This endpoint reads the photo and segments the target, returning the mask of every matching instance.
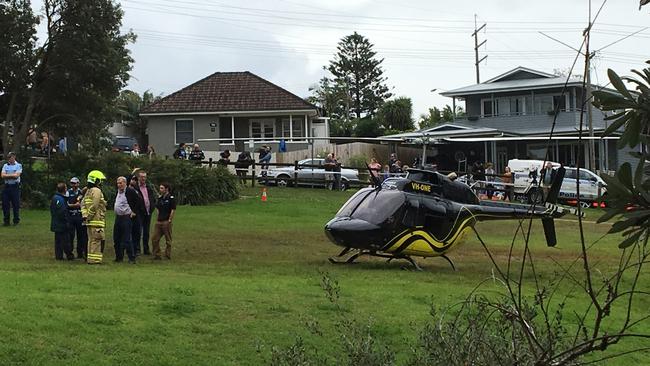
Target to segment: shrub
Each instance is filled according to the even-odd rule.
[[[54,187],[58,181],[68,182],[71,177],[77,176],[83,183],[88,172],[96,169],[102,171],[106,175],[108,182],[102,189],[108,202],[112,202],[115,196],[115,179],[119,176],[129,176],[134,168],[144,169],[148,174],[148,181],[155,185],[165,181],[171,184],[173,191],[177,198],[179,204],[203,205],[236,199],[239,195],[236,177],[223,167],[201,168],[187,161],[140,158],[133,158],[127,154],[109,153],[94,157],[79,153],[73,153],[66,156],[55,155],[49,161],[22,156],[21,161],[23,165],[23,197],[28,206],[37,207],[47,207],[49,200],[54,191]]]

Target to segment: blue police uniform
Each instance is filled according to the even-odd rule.
[[[85,258],[87,253],[87,248],[88,240],[86,227],[83,224],[83,220],[80,207],[70,207],[69,205],[80,203],[82,198],[80,189],[69,188],[67,192],[67,200],[69,213],[70,227],[70,232],[69,236],[71,245],[74,246],[75,235],[77,239],[76,253],[77,251],[77,258]]]
[[[20,177],[16,178],[4,178],[4,188],[2,192],[2,207],[4,218],[4,224],[9,226],[10,220],[10,207],[13,208],[13,220],[14,224],[18,224],[20,220],[19,210],[20,208]],[[13,164],[5,163],[2,168],[2,173],[9,174],[22,173],[22,165],[16,161]]]

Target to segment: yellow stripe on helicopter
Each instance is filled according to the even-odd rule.
[[[388,253],[392,253],[398,251],[406,242],[414,237],[418,237],[399,252],[400,254],[420,256],[426,257],[437,256],[444,254],[453,247],[461,242],[467,233],[471,231],[471,227],[464,225],[471,219],[467,219],[456,232],[451,240],[446,242],[441,242],[433,238],[428,232],[419,229],[405,232],[399,236],[397,240],[389,248],[385,250]],[[436,251],[435,249],[439,249],[441,251]]]

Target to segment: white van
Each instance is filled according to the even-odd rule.
[[[542,195],[541,188],[536,187],[538,182],[533,180],[533,175],[540,179],[544,161],[540,160],[529,160],[511,159],[508,164],[512,171],[514,180],[514,193],[520,198],[528,202],[541,201]],[[581,168],[579,180],[581,204],[586,207],[599,200],[606,192],[606,184],[603,179],[591,171]],[[577,186],[576,182],[577,168],[565,167],[566,171],[559,194],[559,200],[575,200],[577,197]],[[551,161],[554,169],[558,168],[562,165]],[[530,173],[535,170],[535,174]]]

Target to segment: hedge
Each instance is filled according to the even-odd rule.
[[[48,160],[36,159],[29,157],[19,157],[19,161],[23,164],[22,187],[23,202],[32,207],[48,207],[50,198],[55,190],[56,183],[60,181],[69,182],[70,178],[76,176],[82,181],[82,187],[90,170],[100,170],[106,175],[107,181],[102,189],[106,198],[110,203],[114,198],[116,189],[115,182],[117,177],[129,175],[135,167],[146,170],[148,177],[148,181],[154,185],[157,192],[157,184],[164,182],[170,183],[174,194],[180,204],[205,205],[237,199],[239,195],[239,188],[236,177],[223,167],[214,165],[211,169],[199,167],[190,161],[138,158],[134,158],[126,154],[118,153],[108,153],[94,157],[79,153],[73,153],[66,156],[57,155]]]

